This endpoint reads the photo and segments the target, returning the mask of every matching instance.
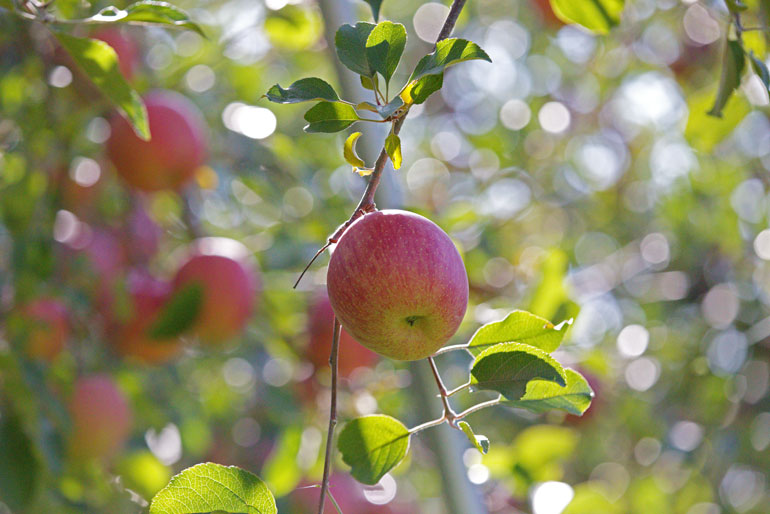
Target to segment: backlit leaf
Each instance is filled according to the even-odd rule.
[[[722,67],[718,91],[712,107],[708,112],[709,116],[722,117],[722,111],[730,98],[733,92],[740,84],[741,75],[745,64],[745,57],[744,50],[738,41],[727,40],[723,52]]]
[[[429,75],[434,75],[442,73],[447,68],[458,63],[471,60],[483,60],[491,63],[490,57],[476,44],[467,40],[455,38],[450,38],[439,42],[436,46],[436,50],[430,54],[423,57],[418,63],[409,81],[410,82]]]
[[[388,21],[384,21],[377,24],[368,36],[366,43],[366,57],[371,68],[375,71],[380,73],[384,77],[386,82],[389,82],[398,65],[405,46],[407,37],[405,27],[401,24]]]
[[[459,421],[458,426],[468,439],[480,453],[485,454],[489,451],[490,444],[488,438],[482,435],[476,436],[469,424],[464,421]]]
[[[154,0],[144,0],[130,5],[124,9],[119,9],[113,6],[106,7],[85,22],[101,22],[161,25],[165,25],[192,30],[205,37],[205,35],[199,25],[191,21],[187,13],[170,3]]]
[[[345,160],[352,166],[355,168],[360,168],[365,167],[365,162],[357,154],[355,150],[355,145],[359,137],[362,135],[361,132],[353,132],[346,140],[344,144],[343,152]]]
[[[541,349],[523,343],[503,343],[488,348],[479,354],[474,361],[471,368],[471,387],[475,389],[499,391],[507,400],[518,400],[525,394],[527,386],[530,380],[537,379],[555,382],[565,387],[567,378],[565,371],[555,359]]]
[[[228,513],[249,514],[276,514],[277,510],[274,497],[262,480],[254,474],[234,466],[228,467],[212,463],[202,463],[187,469],[172,478],[169,484],[154,497],[150,506],[149,514],[196,514],[223,511]]]
[[[303,129],[307,132],[311,133],[320,132],[331,133],[343,130],[360,119],[353,106],[342,102],[332,102],[324,101],[317,104],[305,113],[304,119],[310,123]]]
[[[489,323],[479,328],[472,337],[468,345],[468,349],[472,354],[477,355],[488,347],[505,342],[517,342],[536,347],[548,353],[552,352],[559,347],[566,331],[567,322],[556,326],[545,319],[520,309],[512,312],[501,321]]]
[[[610,29],[618,24],[620,20],[620,15],[624,6],[624,0],[551,0],[551,4],[554,14],[563,21],[567,23],[576,23],[592,31],[602,34],[608,33]]]
[[[117,55],[114,49],[102,41],[88,38],[79,38],[57,31],[55,35],[61,44],[73,58],[76,63],[104,95],[114,104],[131,125],[138,136],[145,140],[150,140],[150,135],[146,109],[140,97],[126,81],[119,69]]]
[[[401,144],[400,138],[392,132],[387,136],[385,143],[385,149],[393,164],[394,169],[399,169],[402,163]]]
[[[408,450],[409,442],[409,433],[406,427],[399,421],[391,417],[383,415],[372,415],[357,418],[347,423],[340,433],[338,441],[338,446],[342,454],[343,461],[351,467],[351,475],[360,482],[370,485],[376,484],[388,472],[401,462]]]
[[[573,369],[566,368],[566,386],[561,386],[551,381],[533,380],[527,384],[526,393],[519,400],[508,402],[511,406],[524,408],[536,412],[542,412],[553,409],[559,409],[575,415],[582,415],[590,406],[594,393],[587,381],[582,375]]]

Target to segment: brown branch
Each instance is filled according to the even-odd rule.
[[[326,445],[323,477],[321,487],[321,491],[319,503],[318,514],[323,514],[325,505],[326,496],[329,486],[329,479],[331,468],[331,457],[334,433],[337,422],[337,392],[338,356],[339,342],[341,327],[340,323],[336,317],[334,319],[333,337],[330,357],[329,362],[331,369],[331,391],[330,414]]]
[[[334,334],[329,362],[332,370],[332,376],[329,425],[328,429],[324,467],[319,503],[318,514],[323,514],[326,496],[329,486],[332,448],[334,431],[337,423],[337,376],[338,350],[341,325],[335,316],[334,325]],[[375,194],[388,158],[387,152],[384,145],[375,163],[374,169],[363,195],[352,216],[336,230],[327,242],[326,247],[337,242],[352,223],[357,219],[365,214],[376,210],[374,199]],[[436,43],[449,36],[452,31],[466,0],[454,0]],[[446,391],[433,361],[429,358],[435,376],[442,392],[442,398],[444,402],[444,417],[453,425],[456,416],[449,405],[446,396]],[[403,115],[393,122],[393,133],[398,135],[408,112],[407,110]]]

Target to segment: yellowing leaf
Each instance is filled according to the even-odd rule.
[[[392,132],[387,136],[385,143],[385,147],[386,151],[392,162],[395,170],[400,168],[402,163],[401,144],[400,138]]]
[[[359,137],[362,135],[361,132],[354,132],[345,141],[343,149],[343,154],[346,161],[355,169],[365,167],[365,162],[357,154],[355,150],[355,145]]]

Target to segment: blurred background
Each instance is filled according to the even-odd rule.
[[[464,257],[471,285],[471,302],[462,328],[450,343],[464,343],[478,327],[520,307],[556,322],[575,318],[556,358],[587,376],[597,396],[583,418],[498,408],[473,415],[473,428],[489,437],[492,450],[483,457],[446,426],[416,436],[408,459],[373,488],[355,484],[339,459],[331,490],[346,513],[763,513],[770,502],[770,228],[770,125],[767,90],[757,76],[746,77],[719,119],[706,116],[716,94],[728,13],[722,1],[627,0],[621,25],[603,38],[561,23],[542,0],[478,0],[466,5],[454,34],[480,43],[494,61],[464,63],[447,72],[442,91],[411,111],[402,131],[404,167],[386,171],[377,206],[413,210],[433,219],[453,238]],[[275,492],[280,512],[313,512],[321,470],[329,401],[327,360],[332,313],[324,294],[326,255],[318,260],[295,292],[291,287],[299,272],[338,224],[349,217],[366,184],[342,159],[343,135],[304,134],[303,106],[275,106],[261,97],[269,87],[312,75],[325,79],[351,99],[365,99],[356,77],[338,66],[328,39],[342,23],[372,19],[368,5],[357,0],[177,1],[207,34],[150,27],[73,28],[73,34],[101,38],[117,50],[123,74],[148,101],[155,147],[139,144],[43,25],[0,11],[0,512],[140,512],[174,473],[203,460],[238,465],[260,475]],[[425,361],[410,365],[378,357],[343,337],[341,418],[384,412],[414,426],[440,414],[440,404],[424,378]],[[420,56],[428,53],[448,10],[447,3],[384,0],[383,17],[405,24],[410,38],[394,83],[402,84]],[[449,388],[465,382],[470,358],[455,351],[437,360]],[[59,18],[84,18],[109,4],[100,1],[56,0],[52,10]],[[358,150],[371,164],[386,134],[366,126]],[[744,32],[744,44],[766,61],[764,34]],[[211,302],[190,284],[196,278],[216,292]],[[458,395],[458,409],[486,396]],[[745,2],[758,13],[759,0]]]

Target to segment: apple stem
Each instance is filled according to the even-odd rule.
[[[319,503],[318,514],[323,514],[324,510],[326,497],[329,486],[329,479],[331,468],[331,457],[334,433],[337,422],[337,394],[338,356],[339,342],[341,327],[340,323],[335,315],[333,325],[333,337],[329,363],[331,370],[331,395],[329,425],[328,427],[325,456],[323,477],[321,485],[321,491]]]
[[[374,200],[375,194],[380,182],[382,174],[389,157],[384,144],[375,163],[365,190],[359,203],[351,217],[337,229],[327,242],[316,254],[300,275],[294,286],[295,290],[307,270],[317,257],[327,248],[338,241],[350,225],[360,217],[367,213],[377,211]],[[435,44],[445,39],[450,35],[467,0],[453,0],[452,5],[438,37]],[[398,135],[408,113],[408,109],[393,121],[392,134]]]

